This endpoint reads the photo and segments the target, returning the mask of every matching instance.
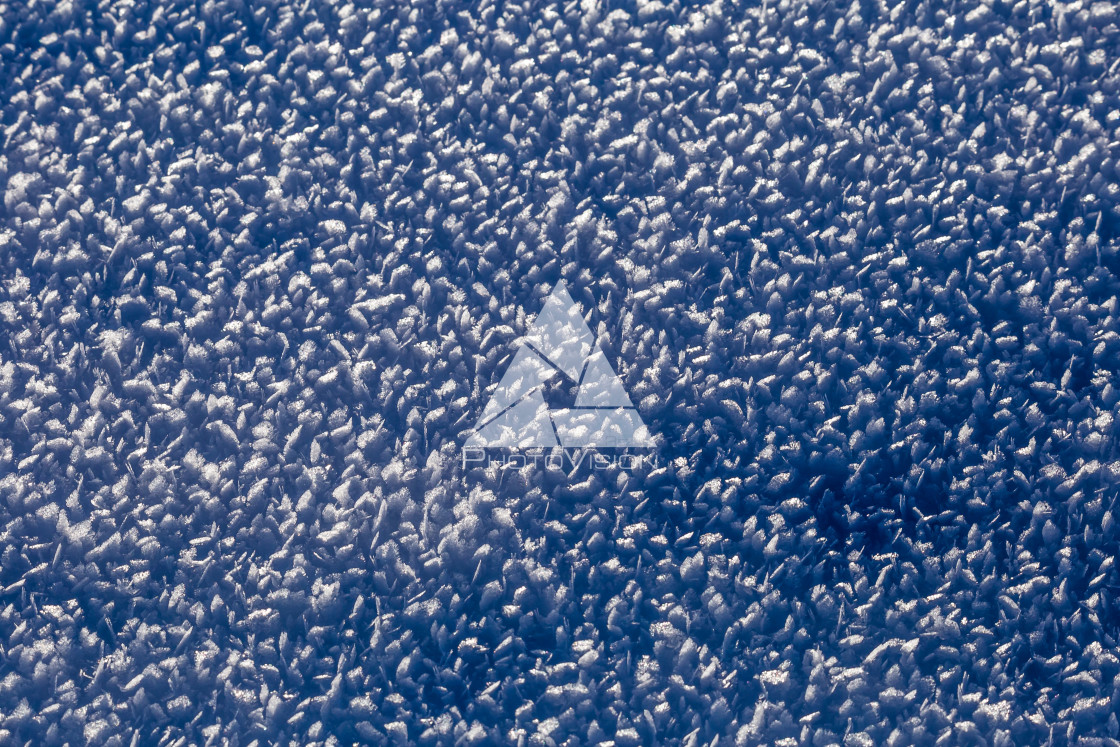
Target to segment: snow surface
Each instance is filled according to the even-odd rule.
[[[283,0],[3,0],[0,13],[0,744],[382,743],[956,745],[1117,744],[1120,701],[1116,423],[1120,398],[1120,18],[1113,2],[643,2],[491,3]],[[657,442],[658,470],[461,469],[459,450],[551,286],[564,280]]]

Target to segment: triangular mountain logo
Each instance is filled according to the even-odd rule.
[[[470,447],[554,447],[585,448],[612,447],[645,447],[653,445],[647,428],[585,321],[579,308],[561,280],[556,286],[518,348],[510,365],[493,394],[466,445]],[[560,381],[559,376],[579,384],[573,407],[550,409],[544,395],[547,386]]]

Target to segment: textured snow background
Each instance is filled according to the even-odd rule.
[[[1117,494],[1120,337],[1120,13],[1105,2],[853,2],[495,4],[212,0],[161,2],[0,1],[0,743],[317,742],[720,744],[1117,744],[1120,691]],[[671,468],[630,473],[461,471],[458,452],[528,322],[560,278],[584,307]]]

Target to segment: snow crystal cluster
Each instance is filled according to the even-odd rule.
[[[6,0],[0,16],[0,744],[431,744],[1116,745],[1120,735],[1118,522],[1120,383],[1120,10],[1097,0],[856,0],[507,2],[296,0]],[[649,471],[461,468],[459,451],[533,315],[561,279],[581,306],[655,439],[660,466]]]

